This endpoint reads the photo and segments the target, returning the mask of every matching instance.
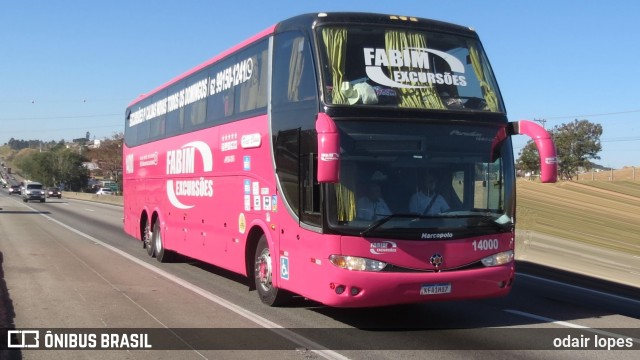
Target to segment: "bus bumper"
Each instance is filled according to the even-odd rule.
[[[364,272],[352,271],[336,268],[328,274],[327,279],[324,283],[325,290],[320,289],[321,293],[319,301],[326,305],[336,307],[372,307],[399,304],[488,298],[505,296],[510,292],[514,278],[515,271],[513,263],[500,266],[466,270],[434,273],[370,272]]]

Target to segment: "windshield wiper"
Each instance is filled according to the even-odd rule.
[[[493,226],[499,230],[508,230],[511,228],[512,224],[511,222],[504,223],[500,223],[496,221],[497,219],[487,215],[476,214],[468,216],[471,218],[477,218],[480,220],[473,226],[482,225],[489,225]]]
[[[361,231],[360,234],[362,236],[366,236],[367,234],[383,225],[389,221],[394,218],[412,218],[410,219],[422,217],[420,215],[412,214],[393,214],[385,216],[384,217],[375,221],[368,227]]]
[[[513,223],[509,222],[503,224],[498,222],[491,216],[483,214],[470,214],[468,213],[464,214],[456,213],[450,214],[444,213],[432,215],[416,214],[410,214],[403,213],[399,214],[393,214],[385,216],[375,221],[370,225],[359,233],[361,236],[365,236],[382,226],[394,218],[419,219],[464,219],[462,218],[478,219],[478,222],[468,227],[490,225],[501,231],[505,231],[511,229]]]
[[[422,215],[418,218],[442,218],[461,219],[465,218],[472,219],[479,219],[476,223],[469,226],[476,226],[489,225],[493,226],[499,230],[509,230],[514,224],[510,221],[502,223],[497,221],[503,217],[497,219],[489,215],[477,213],[442,213],[437,215],[429,216]]]

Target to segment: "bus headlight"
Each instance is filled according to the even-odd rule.
[[[511,250],[499,253],[483,258],[481,261],[484,266],[489,267],[503,265],[513,261],[514,257],[514,252]]]
[[[358,257],[337,255],[332,255],[328,258],[334,265],[344,269],[350,270],[365,271],[381,271],[386,267],[387,263],[370,259]]]

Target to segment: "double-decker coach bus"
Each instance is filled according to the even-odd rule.
[[[124,158],[124,230],[142,242],[149,255],[164,263],[180,254],[247,276],[264,304],[282,305],[293,293],[335,307],[354,307],[503,296],[509,292],[514,278],[515,171],[511,135],[526,134],[535,139],[541,159],[541,181],[553,182],[556,178],[555,148],[546,130],[530,121],[509,122],[495,78],[477,34],[469,28],[421,18],[358,13],[322,13],[297,16],[281,22],[130,103],[126,111]]]

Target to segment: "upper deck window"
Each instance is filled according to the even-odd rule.
[[[447,34],[370,26],[366,27],[322,27],[318,29],[324,87],[324,101],[329,104],[344,105],[371,105],[424,109],[505,112],[493,74],[480,44],[477,39]]]

